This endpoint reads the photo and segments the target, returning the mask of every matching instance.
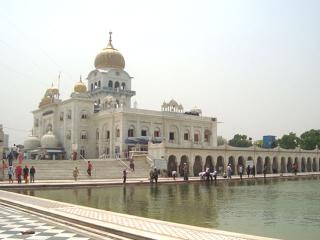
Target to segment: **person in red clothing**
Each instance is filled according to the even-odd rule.
[[[18,183],[21,183],[22,171],[22,167],[19,165],[18,165],[15,170],[15,172]]]
[[[88,161],[87,172],[90,177],[92,173],[93,166],[91,162],[92,161]]]

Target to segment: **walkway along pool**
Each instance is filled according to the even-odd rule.
[[[286,239],[319,239],[320,233],[320,177],[313,177],[277,179],[238,181],[222,181],[216,185],[213,183],[197,182],[182,184],[134,185],[101,187],[91,188],[18,190],[14,191],[44,198],[86,206],[162,220],[242,233]]]

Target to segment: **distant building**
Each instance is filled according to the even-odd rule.
[[[265,148],[270,149],[275,147],[276,145],[276,137],[271,135],[267,135],[263,136],[263,142],[262,147]]]

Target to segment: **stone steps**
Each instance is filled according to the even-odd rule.
[[[76,166],[79,171],[79,179],[99,179],[122,178],[122,171],[126,168],[120,161],[115,159],[101,160],[94,159],[89,161],[93,164],[92,177],[88,176],[87,171],[87,161],[83,160],[75,160],[77,161],[69,160],[25,160],[22,164],[22,168],[26,163],[29,168],[33,165],[36,169],[36,173],[35,178],[39,180],[54,180],[73,179],[73,171]],[[150,166],[148,162],[144,160],[135,161],[135,172],[129,171],[127,178],[144,178],[149,176]],[[125,160],[125,164],[129,166],[129,162]]]

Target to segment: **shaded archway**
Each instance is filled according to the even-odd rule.
[[[235,160],[233,156],[230,156],[228,159],[228,166],[230,164],[231,165],[232,173],[233,174],[235,174]]]
[[[188,166],[188,170],[189,168],[188,157],[185,155],[184,154],[181,158],[179,166],[179,175],[182,176],[183,176],[183,172],[184,173],[183,171],[184,165],[185,162]]]
[[[285,173],[286,171],[286,162],[285,157],[281,157],[281,162],[280,171],[281,173]]]
[[[196,156],[194,161],[193,168],[193,172],[194,176],[198,176],[200,172],[202,172],[203,167],[202,160],[201,156]]]
[[[292,162],[292,158],[290,157],[288,158],[287,167],[287,172],[290,172],[288,173],[292,172],[292,167],[293,163]]]
[[[245,168],[245,161],[243,156],[239,156],[238,158],[237,167],[237,173],[239,173],[239,167],[241,164],[244,170]]]
[[[274,157],[272,163],[272,173],[278,173],[278,161],[277,157]]]
[[[206,159],[204,167],[204,171],[207,169],[205,168],[209,168],[211,173],[212,172],[214,171],[214,168],[212,156],[207,156]]]
[[[302,157],[301,162],[301,172],[305,172],[306,170],[306,161],[304,157]]]
[[[172,155],[170,155],[168,159],[168,166],[167,164],[168,176],[171,177],[172,175],[172,171],[177,171],[177,167],[176,156]]]
[[[299,172],[299,162],[298,157],[295,157],[294,162],[294,164],[298,167],[297,169]]]
[[[224,160],[222,156],[218,156],[216,165],[216,169],[219,174],[222,174],[224,171]]]
[[[311,172],[312,170],[312,162],[310,157],[308,157],[307,160],[307,165],[306,169],[307,167],[307,172]]]
[[[266,173],[269,174],[271,173],[271,162],[270,157],[266,156],[268,157],[265,157],[264,167],[266,167]]]
[[[261,157],[258,157],[257,160],[256,168],[256,172],[257,174],[261,174],[263,171],[263,161]]]
[[[312,169],[315,173],[317,171],[317,167],[316,158],[313,158]]]

